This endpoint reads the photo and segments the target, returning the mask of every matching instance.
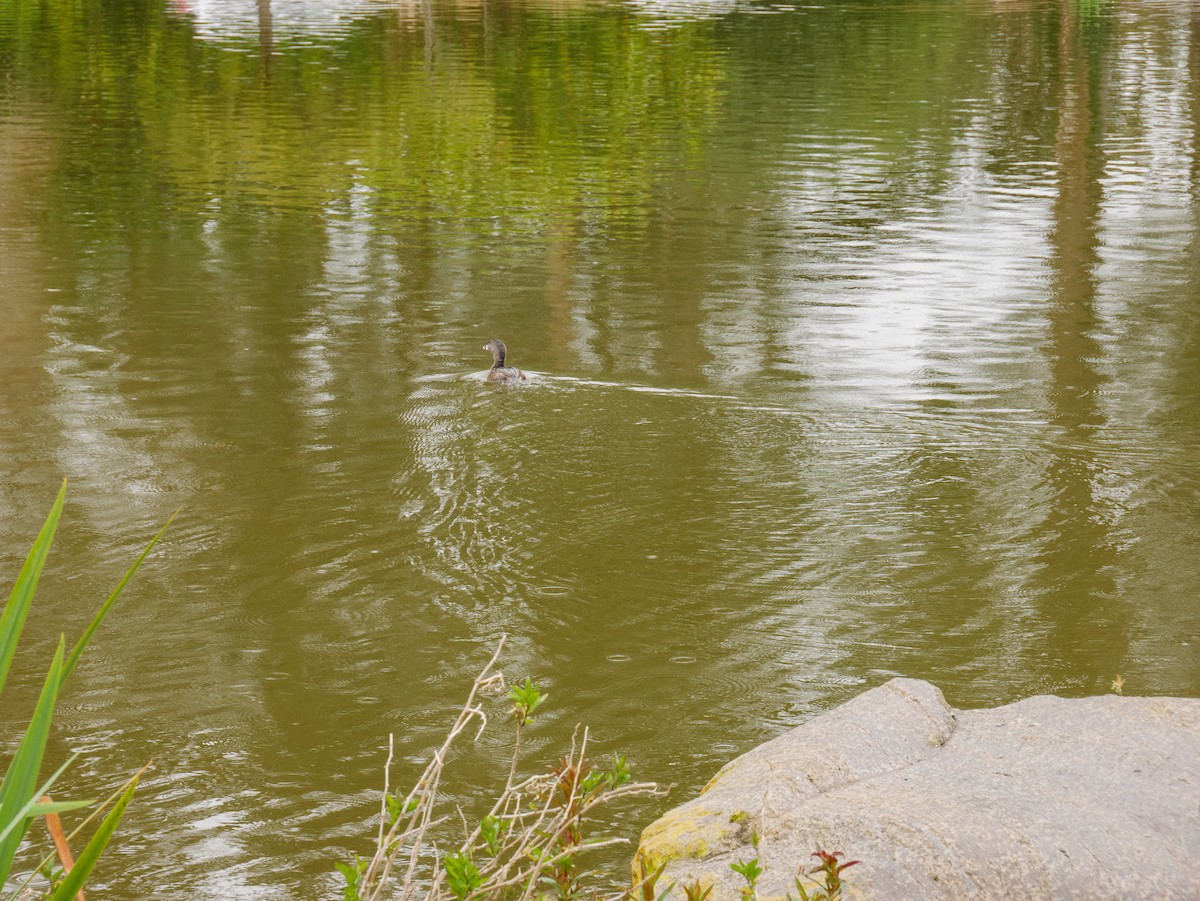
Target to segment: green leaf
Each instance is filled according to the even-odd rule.
[[[0,829],[5,831],[5,837],[0,840],[0,885],[7,877],[13,857],[28,826],[28,803],[37,797],[37,780],[48,738],[53,710],[61,683],[65,640],[60,637],[58,647],[28,728],[16,751],[0,786]]]
[[[499,852],[500,839],[501,821],[497,816],[489,814],[482,819],[480,831],[487,851],[489,855],[494,856]]]
[[[69,676],[95,632],[116,600],[138,569],[144,560],[162,537],[177,514],[173,514],[162,528],[154,537],[128,570],[96,614],[91,623],[77,642],[65,664],[63,675],[63,681]]]
[[[394,824],[401,818],[410,814],[418,808],[419,802],[415,799],[404,800],[388,792],[385,796],[386,807],[388,814],[389,824]]]
[[[72,801],[38,802],[32,805],[29,810],[29,817],[36,817],[67,812],[88,807],[95,803],[95,799],[90,800]],[[45,792],[39,792],[39,797]]]
[[[52,894],[49,901],[73,901],[102,854],[133,796],[139,779],[135,776],[112,810],[103,821],[76,861],[75,865]]]
[[[359,901],[362,878],[368,865],[368,861],[354,853],[351,863],[334,861],[335,868],[343,875],[347,883],[343,890],[343,901]]]
[[[43,567],[50,550],[65,500],[66,486],[65,480],[56,500],[22,567],[0,619],[0,692],[2,692],[37,585]]]
[[[742,861],[730,864],[731,869],[743,877],[752,889],[756,886],[757,879],[764,872],[757,857],[747,861]]]
[[[448,887],[460,901],[464,901],[482,885],[483,879],[478,869],[471,859],[468,853],[456,851],[446,855],[444,862],[444,870]]]
[[[628,765],[626,757],[622,755],[614,753],[613,760],[613,766],[605,775],[609,787],[614,789],[622,786],[631,781],[632,777]]]

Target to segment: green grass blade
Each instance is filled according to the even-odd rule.
[[[65,500],[66,486],[65,480],[56,500],[22,567],[0,619],[0,694],[2,692],[37,585],[43,567],[50,550]]]
[[[6,834],[0,841],[0,885],[7,877],[13,857],[28,826],[26,804],[36,798],[38,776],[48,739],[53,711],[61,682],[65,642],[61,636],[59,644],[29,726],[12,759],[0,787],[0,827]]]
[[[139,778],[135,776],[111,812],[105,818],[77,859],[75,865],[60,884],[51,897],[49,901],[72,901],[83,886],[105,848],[132,798]]]
[[[128,570],[108,598],[101,607],[73,649],[64,666],[63,677],[64,682],[69,676],[87,645],[112,606],[145,559],[167,530],[177,514],[173,514]]]

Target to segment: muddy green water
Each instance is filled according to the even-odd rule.
[[[6,591],[62,477],[71,480],[65,523],[0,720],[7,754],[59,629],[74,636],[141,545],[179,507],[180,517],[102,633],[59,707],[53,755],[84,751],[65,792],[99,792],[148,759],[155,760],[94,891],[110,900],[340,897],[328,859],[368,848],[387,733],[396,732],[401,780],[432,744],[498,635],[509,634],[508,675],[533,675],[552,696],[529,742],[532,763],[551,761],[577,721],[590,724],[599,751],[624,750],[640,777],[674,784],[680,802],[734,755],[895,674],[932,679],[956,706],[992,705],[1038,693],[1097,694],[1122,673],[1127,693],[1198,695],[1200,672],[1200,5],[1183,2],[654,2],[367,2],[363,0],[0,0],[0,571]],[[506,730],[499,724],[449,772],[452,794],[468,806],[500,773]],[[483,385],[484,341],[496,335],[532,379],[517,391]],[[664,803],[621,811],[622,832],[634,837]]]

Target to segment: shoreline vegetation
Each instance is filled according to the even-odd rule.
[[[625,757],[616,753],[605,767],[588,757],[589,731],[577,726],[566,755],[550,770],[525,777],[519,776],[523,732],[534,720],[534,713],[548,698],[529,679],[510,686],[497,666],[507,638],[502,636],[493,654],[477,676],[446,737],[412,787],[403,797],[390,789],[395,737],[390,735],[374,852],[368,859],[358,855],[334,865],[345,881],[342,901],[382,901],[386,899],[434,901],[634,901],[663,901],[678,888],[686,901],[706,901],[714,887],[697,879],[681,884],[661,878],[666,863],[649,870],[635,865],[629,888],[606,892],[588,881],[589,873],[581,868],[578,856],[601,848],[632,844],[627,837],[592,837],[589,822],[596,808],[634,796],[666,796],[670,790],[651,782],[633,782]],[[488,724],[483,698],[506,697],[514,726],[511,760],[505,784],[485,816],[473,825],[461,810],[443,811],[439,796],[444,766],[456,741],[474,725],[476,741]],[[841,901],[844,884],[842,873],[859,861],[842,861],[843,853],[817,850],[818,865],[795,870],[795,895],[787,894],[788,901]],[[757,858],[730,865],[746,882],[741,901],[758,901],[756,881],[763,871]],[[460,821],[463,838],[456,844],[438,828]]]
[[[497,666],[506,638],[502,637],[487,664],[481,669],[446,736],[410,790],[402,796],[391,787],[395,737],[390,737],[374,852],[367,859],[358,855],[335,865],[345,880],[344,901],[376,901],[383,898],[469,901],[498,898],[526,901],[543,898],[570,899],[595,894],[585,883],[578,856],[600,848],[632,843],[624,837],[592,837],[589,822],[596,808],[633,796],[663,796],[666,790],[651,782],[633,782],[626,760],[619,754],[603,765],[588,757],[589,731],[577,727],[566,754],[552,769],[530,776],[521,776],[522,736],[547,698],[530,679],[510,686]],[[483,818],[472,825],[461,811],[444,810],[439,795],[444,767],[454,743],[473,728],[477,740],[489,723],[483,698],[507,697],[514,726],[511,760],[505,784]],[[463,838],[450,840],[441,828],[460,819]],[[630,891],[612,894],[612,899],[628,898],[652,881],[644,879]]]
[[[46,780],[38,782],[48,744],[55,705],[61,690],[90,641],[121,593],[170,525],[173,515],[143,550],[102,605],[68,655],[66,651],[65,636],[61,635],[28,725],[11,758],[7,761],[0,787],[0,886],[7,885],[15,856],[35,819],[43,819],[54,847],[20,883],[10,897],[21,899],[44,897],[54,901],[83,901],[83,885],[100,859],[133,796],[140,778],[150,764],[146,764],[103,800],[54,801],[48,793],[79,754],[70,755]],[[4,688],[41,575],[51,549],[66,498],[65,481],[19,573],[0,618],[0,695]],[[62,829],[59,814],[91,807],[96,809],[68,835]],[[105,815],[76,859],[69,846],[101,813]],[[42,894],[31,886],[37,876],[45,877],[49,888]],[[56,857],[62,867],[54,867]]]

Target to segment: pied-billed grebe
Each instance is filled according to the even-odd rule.
[[[486,377],[486,381],[511,382],[516,382],[527,378],[526,374],[517,368],[506,366],[506,347],[503,341],[496,339],[492,339],[483,347],[493,354],[493,364]]]

